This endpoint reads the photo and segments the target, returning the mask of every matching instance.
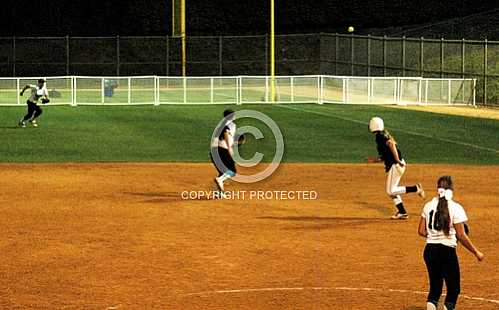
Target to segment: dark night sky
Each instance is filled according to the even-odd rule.
[[[171,1],[149,0],[64,1],[58,0],[46,1],[6,0],[0,13],[1,25],[0,36],[57,36],[70,35],[74,36],[117,35],[171,35]],[[342,1],[320,0],[312,1],[296,0],[276,1],[276,29],[278,33],[334,32],[353,24],[361,34],[363,29],[388,27],[441,21],[448,18],[454,18],[496,8],[499,4],[486,1],[468,0],[381,0],[364,1],[356,0]],[[186,0],[188,8],[188,34],[193,35],[226,35],[263,34],[268,32],[269,1],[233,0],[194,1]]]

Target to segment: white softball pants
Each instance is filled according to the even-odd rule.
[[[395,205],[396,205],[402,202],[401,195],[406,193],[406,186],[399,186],[399,183],[405,171],[406,167],[402,167],[397,164],[393,164],[387,174],[386,187],[386,193],[392,198]],[[404,160],[401,161],[405,164]]]

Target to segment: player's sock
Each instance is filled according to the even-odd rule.
[[[407,214],[407,213],[402,202],[401,202],[397,204],[396,207],[397,208],[399,213],[402,214]]]
[[[406,186],[406,193],[418,192],[417,191],[417,187],[416,185],[414,186]]]
[[[235,173],[230,170],[228,170],[228,171],[224,173],[220,176],[217,178],[220,182],[224,182],[226,180],[231,178],[235,176]]]

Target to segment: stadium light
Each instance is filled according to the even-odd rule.
[[[172,36],[178,38],[180,35],[181,41],[181,48],[182,76],[186,76],[186,0],[172,0]]]

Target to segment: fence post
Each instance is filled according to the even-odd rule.
[[[236,79],[236,86],[237,90],[236,97],[236,104],[241,105],[243,101],[243,81],[240,75]]]
[[[158,76],[154,76],[154,83],[155,99],[154,104],[155,106],[159,106],[160,105],[159,94],[159,78]]]
[[[18,78],[16,78],[16,84],[17,90],[16,88],[17,103],[19,106],[20,102],[20,90],[19,92],[20,86],[20,79]]]
[[[443,78],[444,74],[444,40],[445,39],[441,38],[440,49],[440,58],[441,62],[440,67],[440,78]]]
[[[265,79],[265,100],[266,104],[268,102],[269,94],[269,76],[266,76]],[[272,101],[276,100],[274,99],[276,98],[271,98]]]
[[[212,76],[210,79],[210,103],[213,104],[214,100],[214,80]]]
[[[367,75],[370,76],[371,76],[371,36],[369,33],[367,40]]]
[[[15,36],[12,37],[13,41],[13,75],[15,78],[16,74],[16,41]]]
[[[462,61],[461,65],[462,77],[464,80],[465,76],[465,40],[463,37],[462,42],[462,46],[461,50],[462,56]]]
[[[74,77],[71,77],[71,106],[75,106],[77,105],[76,100],[76,77],[72,76]]]
[[[318,98],[317,101],[318,104],[322,104],[321,96],[322,97],[321,77],[319,74],[317,81],[317,94]]]
[[[421,105],[422,103],[422,85],[423,81],[424,80],[420,79],[418,81],[418,104]]]
[[[383,72],[383,76],[386,77],[386,73],[387,69],[386,67],[387,65],[387,61],[386,42],[387,37],[388,36],[384,35],[383,40]]]
[[[105,83],[105,78],[101,78],[101,104],[104,104],[105,102],[105,88],[104,81]]]
[[[428,103],[428,79],[425,79],[425,98],[424,102],[426,106]]]
[[[487,105],[487,77],[488,67],[487,69],[488,63],[488,41],[489,40],[485,39],[484,44],[484,105]]]
[[[338,65],[339,49],[339,38],[338,33],[335,33],[335,63],[334,74],[337,75],[338,73],[338,68],[337,70]]]
[[[323,65],[322,67],[323,62],[322,57],[322,33],[321,31],[318,35],[318,43],[319,41],[318,48],[318,56],[319,60],[318,73],[320,74],[324,74]]]
[[[473,102],[473,105],[475,108],[476,104],[476,79],[473,79],[473,90],[472,88],[473,100],[472,98]]]
[[[222,76],[223,76],[223,47],[222,36],[219,36],[219,75]]]
[[[424,39],[425,38],[421,37],[420,42],[420,76],[423,77],[424,73]]]
[[[167,34],[166,39],[166,62],[165,60],[166,68],[166,76],[169,76],[169,57],[170,59],[169,52],[169,37]]]
[[[406,38],[404,35],[402,38],[402,76],[405,77],[406,65]]]
[[[183,78],[183,103],[186,104],[187,102],[187,77],[185,76],[181,77]]]
[[[268,43],[270,39],[268,35],[269,34],[265,34],[264,38],[265,42],[265,74],[266,76],[270,75],[268,73],[269,64],[268,49],[269,51]]]
[[[354,51],[355,53],[354,46],[354,36],[352,33],[350,39],[351,44],[351,48],[350,51],[351,55],[350,59],[351,65],[351,74],[353,77],[354,73],[354,66],[355,58]]]
[[[342,78],[343,82],[343,93],[342,95],[343,103],[348,103],[348,78],[346,77],[344,77]]]
[[[116,74],[118,76],[120,76],[120,48],[119,39],[119,35],[117,35],[116,38],[116,63],[117,61]]]
[[[367,102],[369,105],[372,101],[371,94],[372,96],[372,80],[374,79],[370,78],[368,79],[367,80]]]
[[[450,78],[448,81],[448,94],[447,92],[448,100],[448,101],[449,106],[452,102],[451,98],[452,94],[451,89],[452,85],[452,81]]]
[[[66,75],[70,75],[70,46],[69,37],[70,36],[66,35]]]
[[[132,88],[131,81],[131,77],[128,77],[128,82],[127,80],[128,86],[128,90],[127,94],[128,100],[128,104],[132,103],[131,102],[131,86]]]

